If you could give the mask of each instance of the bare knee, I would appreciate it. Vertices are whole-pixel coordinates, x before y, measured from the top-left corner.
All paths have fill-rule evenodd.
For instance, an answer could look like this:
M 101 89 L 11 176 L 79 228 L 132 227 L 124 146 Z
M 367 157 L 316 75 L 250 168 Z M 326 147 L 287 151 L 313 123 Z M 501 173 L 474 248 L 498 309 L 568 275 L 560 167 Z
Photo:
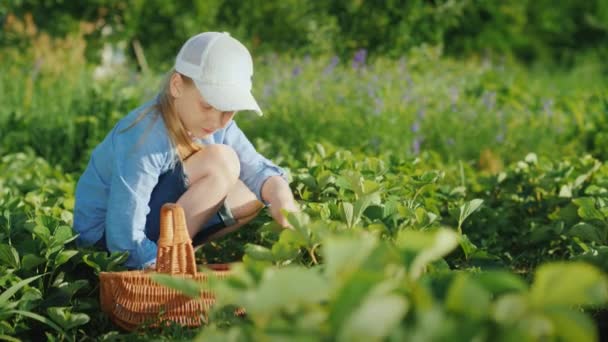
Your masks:
M 240 162 L 236 153 L 230 146 L 219 144 L 208 145 L 185 162 L 185 167 L 191 184 L 204 177 L 208 177 L 220 182 L 224 183 L 228 186 L 233 186 L 238 180 L 240 172 Z

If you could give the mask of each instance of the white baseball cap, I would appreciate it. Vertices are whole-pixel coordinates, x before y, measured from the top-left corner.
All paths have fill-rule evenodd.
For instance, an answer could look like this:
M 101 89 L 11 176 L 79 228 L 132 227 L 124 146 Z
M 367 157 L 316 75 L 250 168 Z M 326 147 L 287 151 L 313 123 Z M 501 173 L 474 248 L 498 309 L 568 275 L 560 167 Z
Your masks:
M 176 58 L 175 67 L 176 71 L 192 79 L 204 99 L 215 108 L 222 111 L 252 110 L 263 116 L 263 114 L 258 104 L 251 93 L 252 86 L 253 64 L 252 58 L 246 47 L 227 33 L 213 32 L 204 32 L 191 37 L 181 48 Z

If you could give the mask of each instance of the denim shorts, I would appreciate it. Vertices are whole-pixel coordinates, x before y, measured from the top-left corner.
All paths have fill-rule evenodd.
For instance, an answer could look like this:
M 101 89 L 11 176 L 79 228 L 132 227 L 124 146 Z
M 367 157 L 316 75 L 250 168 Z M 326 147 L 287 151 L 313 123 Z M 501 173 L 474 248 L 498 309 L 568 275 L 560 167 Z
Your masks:
M 176 203 L 179 198 L 185 193 L 188 188 L 189 184 L 188 178 L 184 171 L 182 163 L 178 163 L 174 168 L 160 175 L 158 182 L 153 189 L 149 203 L 148 203 L 150 210 L 146 218 L 145 231 L 147 238 L 155 242 L 158 240 L 160 231 L 160 211 L 162 206 L 166 203 Z M 192 239 L 193 246 L 201 245 L 206 242 L 210 236 L 224 228 L 235 224 L 236 222 L 230 210 L 224 203 L 217 212 L 200 230 Z M 106 250 L 105 235 L 105 231 L 103 235 L 96 245 L 96 246 Z

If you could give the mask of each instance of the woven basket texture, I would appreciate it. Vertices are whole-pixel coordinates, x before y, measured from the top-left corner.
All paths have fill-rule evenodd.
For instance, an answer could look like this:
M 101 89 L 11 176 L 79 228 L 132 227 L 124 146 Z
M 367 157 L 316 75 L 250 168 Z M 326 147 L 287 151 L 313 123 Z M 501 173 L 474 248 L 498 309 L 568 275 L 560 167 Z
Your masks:
M 207 281 L 207 274 L 197 272 L 193 248 L 187 231 L 184 211 L 178 204 L 168 203 L 161 208 L 160 231 L 157 256 L 156 270 L 143 270 L 112 272 L 100 272 L 100 299 L 102 311 L 106 313 L 114 323 L 123 328 L 130 331 L 145 323 L 151 326 L 158 326 L 171 321 L 186 327 L 196 327 L 206 323 L 209 310 L 216 300 L 213 293 L 203 287 L 200 297 L 196 298 L 189 297 L 176 290 L 164 286 L 152 280 L 149 276 L 155 273 L 170 274 L 174 276 L 194 280 L 204 285 Z M 230 275 L 229 264 L 211 264 L 206 266 L 216 276 L 221 279 Z M 243 309 L 237 309 L 235 314 L 244 315 Z

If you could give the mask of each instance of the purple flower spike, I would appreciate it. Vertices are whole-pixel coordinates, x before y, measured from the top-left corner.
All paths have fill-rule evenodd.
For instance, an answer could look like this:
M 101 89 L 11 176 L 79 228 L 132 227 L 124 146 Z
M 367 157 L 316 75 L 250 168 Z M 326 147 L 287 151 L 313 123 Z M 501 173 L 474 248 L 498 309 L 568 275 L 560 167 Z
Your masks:
M 417 121 L 416 121 L 412 124 L 411 129 L 411 131 L 414 133 L 416 133 L 420 131 L 420 123 Z
M 421 108 L 417 113 L 417 115 L 419 119 L 423 119 L 425 116 L 426 111 L 425 108 Z
M 333 56 L 329 65 L 325 68 L 323 73 L 326 75 L 332 73 L 335 68 L 339 63 L 339 57 L 335 56 Z
M 300 66 L 296 66 L 292 71 L 292 76 L 295 77 L 296 77 L 301 74 L 302 68 Z
M 353 69 L 358 69 L 364 66 L 366 60 L 367 54 L 367 50 L 365 49 L 359 49 L 355 54 L 353 58 L 352 65 Z
M 375 116 L 379 116 L 382 112 L 384 107 L 384 103 L 382 99 L 378 97 L 377 97 L 374 99 L 375 103 L 374 114 Z
M 497 142 L 500 143 L 504 142 L 505 138 L 505 136 L 503 132 L 499 132 L 501 133 L 497 134 L 496 139 Z
M 412 145 L 412 151 L 414 155 L 418 155 L 420 152 L 421 146 L 421 142 L 420 138 L 416 137 L 417 138 L 414 138 Z

